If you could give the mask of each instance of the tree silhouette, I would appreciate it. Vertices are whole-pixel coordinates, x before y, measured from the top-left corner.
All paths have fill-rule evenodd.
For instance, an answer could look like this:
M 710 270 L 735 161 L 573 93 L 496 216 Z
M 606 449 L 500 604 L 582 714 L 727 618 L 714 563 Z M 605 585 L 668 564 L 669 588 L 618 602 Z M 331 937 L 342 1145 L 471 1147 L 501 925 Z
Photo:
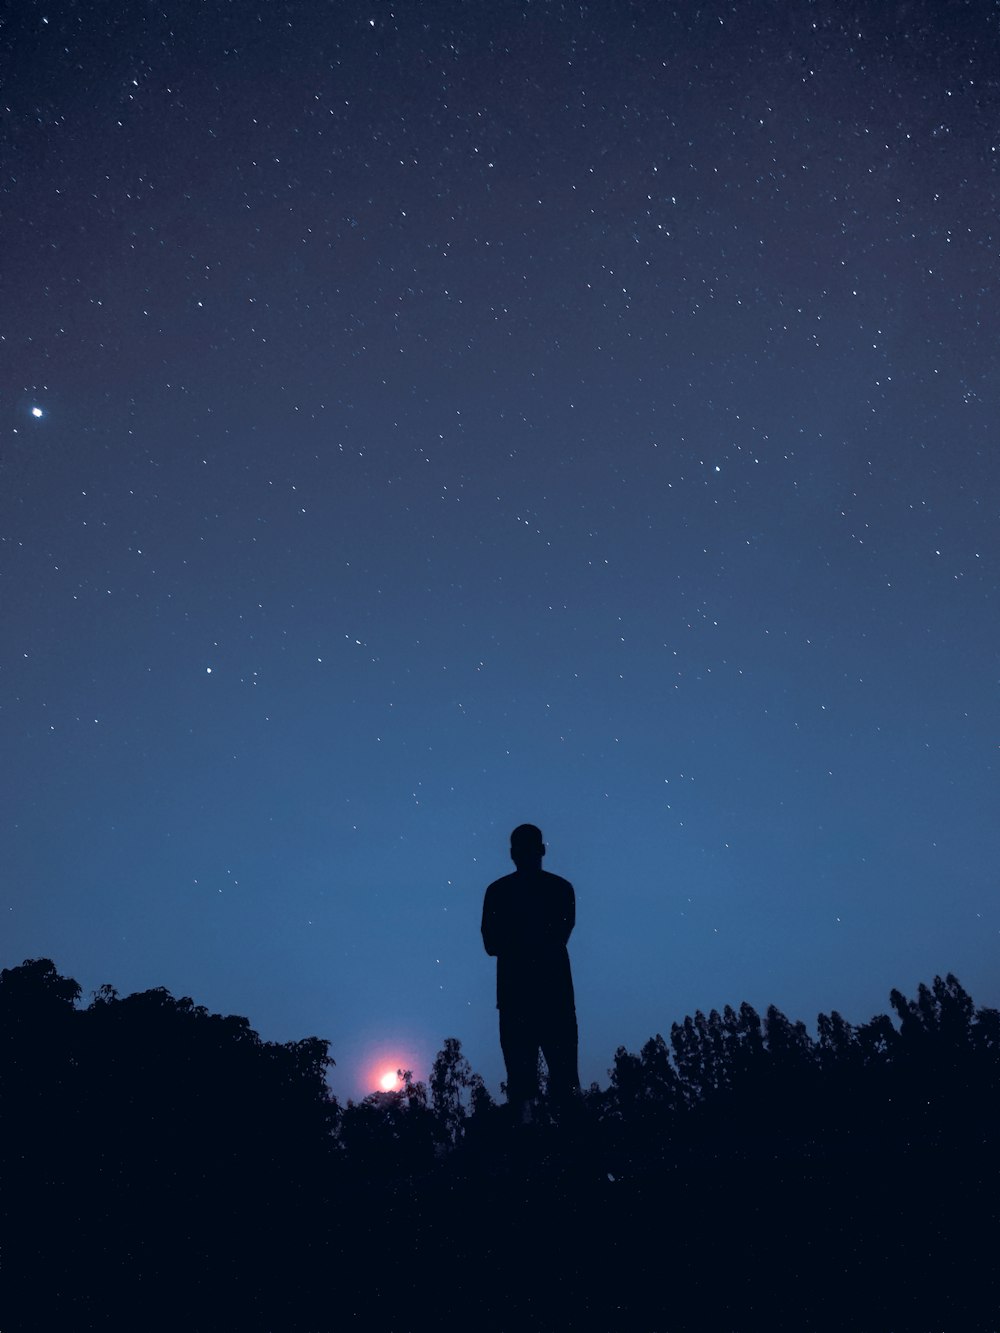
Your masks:
M 339 1107 L 325 1084 L 330 1058 L 325 1040 L 264 1043 L 245 1017 L 216 1015 L 161 988 L 127 997 L 104 986 L 81 1008 L 79 987 L 45 959 L 0 972 L 0 1251 L 4 1263 L 0 1323 L 17 1329 L 166 1327 L 315 1330 L 329 1326 L 331 1294 L 377 1329 L 401 1326 L 400 1312 L 434 1300 L 436 1319 L 457 1320 L 475 1308 L 482 1328 L 848 1326 L 857 1321 L 849 1292 L 864 1289 L 869 1327 L 987 1328 L 994 1309 L 1000 1013 L 976 1007 L 954 976 L 937 977 L 909 998 L 893 990 L 891 1011 L 854 1026 L 835 1010 L 818 1016 L 815 1037 L 772 1005 L 762 1019 L 748 1004 L 693 1013 L 633 1051 L 618 1047 L 606 1088 L 590 1088 L 572 1133 L 543 1121 L 528 1137 L 513 1132 L 454 1038 L 445 1039 L 426 1084 L 402 1070 L 400 1088 Z M 666 1254 L 675 1278 L 661 1280 Z M 730 1238 L 720 1249 L 720 1217 Z
M 431 1103 L 443 1140 L 449 1145 L 454 1144 L 463 1133 L 467 1112 L 466 1103 L 473 1086 L 473 1072 L 469 1063 L 462 1053 L 460 1041 L 456 1038 L 448 1037 L 433 1064 L 429 1080 Z

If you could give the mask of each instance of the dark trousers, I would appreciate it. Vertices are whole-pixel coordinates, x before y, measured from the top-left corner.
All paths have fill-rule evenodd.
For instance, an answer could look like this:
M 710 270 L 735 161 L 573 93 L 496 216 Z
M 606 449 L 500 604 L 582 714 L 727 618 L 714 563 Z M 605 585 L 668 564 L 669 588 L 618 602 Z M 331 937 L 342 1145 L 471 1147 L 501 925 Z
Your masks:
M 579 1089 L 578 1058 L 578 1033 L 575 1009 L 562 1006 L 558 1009 L 520 1008 L 505 1006 L 499 1013 L 500 1040 L 507 1071 L 507 1096 L 511 1103 L 528 1101 L 538 1096 L 538 1054 L 540 1049 L 548 1069 L 549 1097 L 555 1103 L 566 1103 Z

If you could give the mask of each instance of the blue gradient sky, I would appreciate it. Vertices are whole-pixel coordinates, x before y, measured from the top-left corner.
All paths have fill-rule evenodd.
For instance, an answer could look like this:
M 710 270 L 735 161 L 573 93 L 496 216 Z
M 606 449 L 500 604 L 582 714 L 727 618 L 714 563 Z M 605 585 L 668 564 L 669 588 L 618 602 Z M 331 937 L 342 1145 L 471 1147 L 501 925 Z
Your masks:
M 21 5 L 7 28 L 0 319 L 0 746 L 4 754 L 0 963 L 47 955 L 86 988 L 166 986 L 216 1010 L 246 1014 L 266 1038 L 329 1037 L 338 1093 L 356 1095 L 375 1053 L 425 1069 L 446 1035 L 455 1035 L 495 1091 L 501 1075 L 491 968 L 477 935 L 484 884 L 507 870 L 507 833 L 522 820 L 543 826 L 551 868 L 577 885 L 579 926 L 572 941 L 585 1079 L 602 1079 L 619 1042 L 633 1047 L 698 1007 L 776 1003 L 796 1018 L 835 1008 L 859 1022 L 937 972 L 954 971 L 979 1003 L 998 1004 L 998 568 L 998 19 L 993 5 L 860 5 L 620 6 L 285 3 L 254 12 L 213 0 L 110 15 L 106 5 Z

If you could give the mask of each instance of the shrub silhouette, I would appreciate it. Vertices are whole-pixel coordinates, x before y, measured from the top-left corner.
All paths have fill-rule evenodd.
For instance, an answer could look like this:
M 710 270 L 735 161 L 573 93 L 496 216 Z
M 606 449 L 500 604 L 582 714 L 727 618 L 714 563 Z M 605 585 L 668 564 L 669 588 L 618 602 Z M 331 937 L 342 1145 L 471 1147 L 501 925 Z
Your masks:
M 617 1049 L 606 1087 L 590 1087 L 574 1126 L 514 1131 L 453 1038 L 446 1038 L 425 1086 L 405 1070 L 401 1088 L 340 1107 L 327 1089 L 328 1043 L 316 1037 L 280 1044 L 263 1042 L 246 1018 L 221 1016 L 161 988 L 125 997 L 104 986 L 81 1008 L 79 986 L 44 959 L 0 972 L 0 1196 L 3 1268 L 0 1326 L 18 1328 L 323 1329 L 355 1317 L 378 1329 L 413 1325 L 412 1310 L 431 1301 L 435 1320 L 474 1317 L 481 1328 L 630 1327 L 985 1327 L 995 1308 L 1000 1013 L 977 1007 L 954 976 L 937 977 L 910 999 L 893 990 L 892 1012 L 854 1026 L 835 1011 L 818 1016 L 815 1036 L 772 1006 L 762 1018 L 748 1004 L 690 1015 L 634 1052 Z M 866 1325 L 850 1295 L 864 1286 Z

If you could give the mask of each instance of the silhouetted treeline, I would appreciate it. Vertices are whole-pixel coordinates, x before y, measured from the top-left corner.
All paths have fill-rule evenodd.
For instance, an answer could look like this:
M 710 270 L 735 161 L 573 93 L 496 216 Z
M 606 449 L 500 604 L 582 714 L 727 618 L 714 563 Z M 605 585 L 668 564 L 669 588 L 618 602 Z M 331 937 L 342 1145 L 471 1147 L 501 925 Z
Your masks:
M 891 999 L 893 1013 L 854 1027 L 835 1012 L 818 1017 L 816 1038 L 772 1006 L 762 1018 L 748 1005 L 688 1017 L 635 1052 L 616 1051 L 608 1085 L 584 1092 L 576 1116 L 523 1129 L 510 1124 L 452 1038 L 446 1040 L 425 1086 L 406 1071 L 400 1090 L 341 1105 L 328 1092 L 328 1042 L 264 1043 L 243 1017 L 222 1017 L 162 989 L 124 997 L 105 986 L 82 1008 L 80 988 L 44 959 L 0 972 L 0 1329 L 323 1330 L 357 1322 L 373 1329 L 412 1329 L 460 1321 L 484 1329 L 978 1329 L 997 1328 L 1000 1013 L 977 1007 L 952 975 Z
M 626 1131 L 617 1137 L 626 1152 L 637 1155 L 706 1150 L 717 1156 L 848 1157 L 874 1153 L 943 1149 L 958 1141 L 985 1146 L 994 1138 L 1000 1070 L 1000 1012 L 976 1008 L 954 975 L 920 986 L 914 1001 L 893 990 L 890 997 L 899 1027 L 884 1013 L 857 1027 L 835 1012 L 819 1015 L 815 1040 L 801 1021 L 793 1022 L 772 1005 L 762 1019 L 750 1005 L 691 1016 L 671 1027 L 669 1044 L 658 1034 L 636 1054 L 618 1048 L 608 1091 L 591 1093 L 602 1117 Z

